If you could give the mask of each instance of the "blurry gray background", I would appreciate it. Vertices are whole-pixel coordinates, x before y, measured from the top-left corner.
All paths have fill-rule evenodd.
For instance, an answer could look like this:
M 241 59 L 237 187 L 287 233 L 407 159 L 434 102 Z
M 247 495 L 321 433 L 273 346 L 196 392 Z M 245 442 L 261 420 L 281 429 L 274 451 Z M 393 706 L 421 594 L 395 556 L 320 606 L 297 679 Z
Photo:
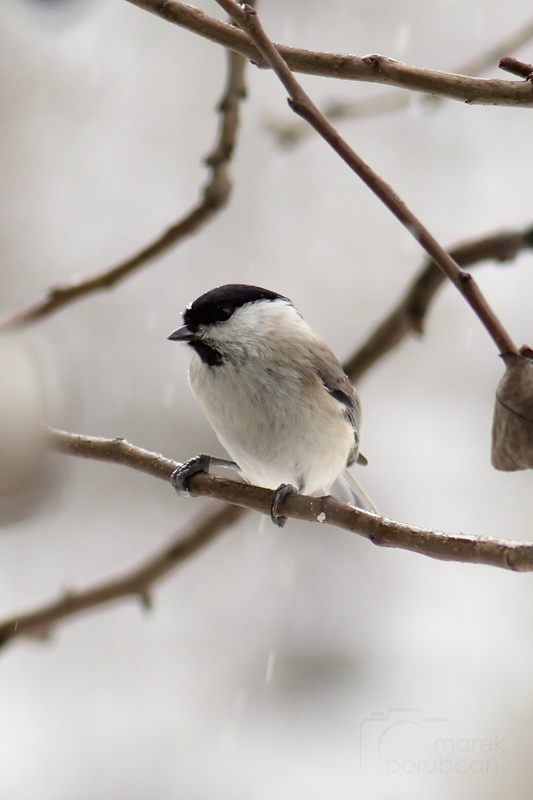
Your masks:
M 282 532 L 253 514 L 157 588 L 153 612 L 145 615 L 133 601 L 61 625 L 48 642 L 18 640 L 0 654 L 0 796 L 9 800 L 216 798 L 220 800 L 530 797 L 533 708 L 533 577 L 484 567 L 441 563 L 402 551 L 380 550 L 349 533 L 290 521 Z M 272 74 L 251 67 L 231 205 L 212 225 L 111 293 L 92 296 L 29 330 L 20 346 L 41 375 L 51 423 L 93 435 L 118 436 L 177 459 L 222 450 L 187 390 L 188 352 L 165 341 L 186 303 L 218 282 L 254 282 L 286 294 L 344 359 L 391 306 L 424 259 L 415 242 L 316 135 L 289 152 L 280 149 L 263 127 L 267 116 L 290 118 L 284 91 Z M 120 0 L 76 0 L 52 3 L 4 0 L 0 9 L 1 312 L 7 314 L 35 299 L 54 283 L 101 269 L 144 245 L 195 202 L 207 175 L 201 161 L 215 140 L 215 106 L 226 74 L 223 50 Z M 363 450 L 371 463 L 360 477 L 385 516 L 436 529 L 531 540 L 531 474 L 499 474 L 490 467 L 490 432 L 494 391 L 503 369 L 493 345 L 459 294 L 447 286 L 432 310 L 424 341 L 411 340 L 379 364 L 359 385 L 364 411 Z M 347 140 L 387 179 L 445 246 L 503 227 L 531 225 L 530 111 L 444 103 L 433 109 L 415 99 L 409 111 L 341 125 Z M 0 611 L 6 616 L 137 564 L 201 509 L 203 501 L 179 501 L 166 484 L 122 468 L 56 456 L 50 486 L 32 506 L 6 520 L 0 539 Z M 532 7 L 526 0 L 405 0 L 397 3 L 339 0 L 322 3 L 262 1 L 265 28 L 278 42 L 359 54 L 378 52 L 414 65 L 449 70 L 525 24 Z M 507 268 L 483 267 L 475 275 L 517 343 L 532 342 L 533 258 L 528 254 Z M 317 101 L 375 95 L 387 88 L 304 77 L 303 82 Z M 441 731 L 464 756 L 464 768 L 414 759 Z M 218 15 L 218 6 L 205 0 L 203 9 Z M 531 62 L 532 45 L 516 53 Z M 396 720 L 397 741 L 387 724 Z

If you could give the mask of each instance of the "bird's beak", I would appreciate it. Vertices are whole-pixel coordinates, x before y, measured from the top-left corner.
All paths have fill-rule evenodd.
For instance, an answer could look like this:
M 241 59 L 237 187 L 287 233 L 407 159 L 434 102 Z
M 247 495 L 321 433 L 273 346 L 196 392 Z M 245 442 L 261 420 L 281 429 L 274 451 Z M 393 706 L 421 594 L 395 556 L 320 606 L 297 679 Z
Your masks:
M 186 324 L 173 332 L 168 336 L 168 340 L 174 341 L 189 342 L 194 338 L 194 334 L 190 330 Z

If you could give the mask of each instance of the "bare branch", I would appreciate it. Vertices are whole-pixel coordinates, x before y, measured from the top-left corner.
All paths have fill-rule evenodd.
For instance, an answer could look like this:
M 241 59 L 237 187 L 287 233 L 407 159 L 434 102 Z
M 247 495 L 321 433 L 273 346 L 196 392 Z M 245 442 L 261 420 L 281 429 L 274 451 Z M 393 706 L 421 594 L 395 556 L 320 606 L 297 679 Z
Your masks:
M 217 0 L 218 4 L 231 15 L 235 22 L 246 30 L 289 94 L 289 104 L 292 110 L 308 122 L 407 229 L 460 292 L 472 308 L 499 349 L 500 354 L 517 352 L 516 346 L 498 318 L 492 310 L 470 274 L 463 271 L 391 187 L 360 158 L 319 110 L 303 89 L 280 54 L 265 33 L 254 9 L 248 5 L 240 5 L 234 0 Z M 370 60 L 381 60 L 380 56 L 368 56 Z
M 343 503 L 332 497 L 310 497 L 295 493 L 286 498 L 280 511 L 284 516 L 310 522 L 320 522 L 355 533 L 380 546 L 399 548 L 441 560 L 475 563 L 519 571 L 533 571 L 533 544 L 525 544 L 502 539 L 451 534 L 416 527 L 389 520 Z M 50 430 L 50 442 L 52 449 L 60 452 L 132 467 L 168 481 L 177 463 L 119 440 L 109 440 Z M 272 497 L 270 490 L 201 473 L 191 478 L 189 485 L 192 494 L 220 500 L 269 515 Z
M 383 56 L 358 57 L 353 55 L 311 51 L 277 44 L 276 46 L 290 68 L 296 72 L 334 78 L 383 84 L 419 92 L 441 96 L 471 104 L 533 107 L 533 93 L 523 82 L 481 79 L 409 66 Z M 246 34 L 202 12 L 198 9 L 175 0 L 126 0 L 132 4 L 157 15 L 168 21 L 241 54 L 262 68 L 267 66 L 259 51 Z
M 138 566 L 127 572 L 124 576 L 107 580 L 82 591 L 76 592 L 70 591 L 58 600 L 31 611 L 19 614 L 0 623 L 0 648 L 14 638 L 24 635 L 40 636 L 47 635 L 52 627 L 59 622 L 93 609 L 132 597 L 138 597 L 146 608 L 151 607 L 150 593 L 155 583 L 172 572 L 185 561 L 209 544 L 228 528 L 237 522 L 245 511 L 237 506 L 225 505 L 213 510 L 188 525 L 186 531 L 182 532 L 163 549 Z
M 355 100 L 332 100 L 324 105 L 323 113 L 331 122 L 346 119 L 358 119 L 407 109 L 414 99 L 411 91 L 392 91 L 371 97 Z M 519 30 L 495 44 L 482 53 L 463 63 L 453 70 L 455 74 L 474 76 L 495 65 L 500 58 L 502 52 L 511 52 L 528 42 L 533 36 L 533 20 L 528 20 Z M 266 127 L 275 135 L 282 146 L 292 146 L 310 133 L 310 128 L 302 120 L 292 121 L 276 118 L 268 121 Z M 420 100 L 428 101 L 434 106 L 445 98 L 430 95 Z M 524 72 L 509 71 L 522 77 Z
M 90 294 L 113 287 L 202 228 L 215 217 L 227 205 L 232 189 L 229 167 L 236 143 L 240 120 L 240 103 L 246 94 L 244 79 L 245 59 L 234 53 L 228 51 L 228 68 L 226 84 L 218 109 L 220 113 L 220 120 L 216 143 L 211 153 L 206 157 L 205 162 L 211 173 L 200 200 L 185 216 L 172 225 L 155 240 L 131 257 L 88 278 L 63 284 L 50 289 L 45 297 L 7 319 L 0 328 L 28 325 L 49 316 L 61 308 Z
M 54 451 L 65 454 L 75 455 L 95 460 L 126 466 L 164 480 L 170 480 L 171 473 L 177 468 L 178 463 L 161 455 L 132 445 L 121 438 L 108 439 L 100 437 L 92 437 L 48 428 L 50 446 Z
M 375 329 L 361 346 L 347 362 L 344 367 L 347 374 L 353 382 L 357 382 L 364 373 L 388 352 L 400 344 L 403 339 L 411 333 L 422 334 L 427 313 L 433 299 L 446 278 L 433 261 L 429 260 L 422 268 L 400 301 Z M 449 251 L 451 257 L 461 266 L 471 266 L 487 260 L 492 259 L 503 263 L 513 259 L 524 249 L 533 249 L 533 226 L 522 231 L 512 232 L 503 232 L 472 240 L 456 247 Z

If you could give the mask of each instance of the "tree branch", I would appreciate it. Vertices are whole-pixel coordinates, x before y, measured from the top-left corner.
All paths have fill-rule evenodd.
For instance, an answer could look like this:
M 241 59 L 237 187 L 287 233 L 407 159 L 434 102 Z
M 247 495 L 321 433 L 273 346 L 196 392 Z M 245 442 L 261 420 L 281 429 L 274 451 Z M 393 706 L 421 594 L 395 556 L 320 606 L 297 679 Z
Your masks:
M 311 51 L 277 44 L 277 48 L 291 70 L 296 72 L 334 78 L 383 84 L 419 92 L 441 96 L 471 104 L 533 107 L 533 91 L 522 82 L 482 79 L 409 66 L 383 56 L 365 56 Z M 268 66 L 259 51 L 246 34 L 204 13 L 198 9 L 175 0 L 127 0 L 127 2 L 225 47 L 241 54 L 262 68 Z
M 431 303 L 446 278 L 433 261 L 429 260 L 422 268 L 402 298 L 392 311 L 378 325 L 361 346 L 348 360 L 344 366 L 346 373 L 354 383 L 385 354 L 400 344 L 403 339 L 411 333 L 422 334 L 426 317 Z M 449 251 L 451 257 L 461 266 L 471 266 L 490 259 L 505 263 L 515 258 L 522 250 L 533 249 L 533 226 L 521 231 L 511 231 L 494 234 L 464 243 Z
M 226 206 L 232 190 L 229 167 L 236 144 L 240 121 L 240 103 L 246 94 L 244 79 L 245 59 L 232 52 L 228 52 L 228 67 L 226 83 L 218 108 L 220 120 L 216 143 L 211 153 L 206 157 L 205 162 L 211 173 L 200 200 L 186 215 L 172 225 L 156 239 L 131 257 L 88 278 L 63 284 L 50 289 L 45 297 L 7 319 L 0 325 L 0 329 L 28 325 L 49 316 L 61 308 L 90 294 L 113 287 L 205 226 Z
M 460 292 L 478 317 L 502 354 L 517 352 L 515 344 L 487 302 L 471 275 L 463 271 L 391 187 L 359 157 L 324 116 L 303 89 L 263 29 L 256 12 L 251 5 L 240 5 L 234 0 L 217 0 L 218 4 L 231 16 L 238 25 L 247 31 L 265 60 L 271 67 L 289 94 L 289 104 L 293 111 L 307 121 L 407 229 Z M 373 60 L 382 58 L 378 56 L 368 56 Z
M 279 510 L 284 516 L 310 522 L 319 522 L 352 532 L 365 538 L 378 546 L 399 548 L 441 560 L 483 564 L 518 571 L 533 571 L 533 545 L 489 537 L 479 537 L 445 533 L 392 521 L 343 503 L 332 497 L 310 497 L 296 493 L 288 496 Z M 167 481 L 178 464 L 157 454 L 136 447 L 123 441 L 84 436 L 50 429 L 50 445 L 54 451 L 131 467 Z M 251 485 L 200 473 L 191 478 L 189 485 L 192 495 L 210 497 L 269 515 L 273 491 Z
M 163 549 L 138 566 L 130 570 L 123 576 L 99 583 L 86 590 L 77 592 L 68 592 L 58 600 L 28 612 L 19 614 L 0 623 L 0 647 L 5 645 L 14 638 L 23 635 L 43 636 L 48 634 L 51 628 L 57 623 L 92 609 L 132 597 L 138 597 L 146 609 L 151 607 L 150 591 L 155 583 L 172 572 L 185 561 L 209 544 L 243 515 L 244 510 L 236 506 L 224 505 L 213 510 L 188 525 L 185 533 L 182 532 Z
M 347 119 L 358 119 L 407 109 L 414 99 L 411 91 L 392 91 L 371 97 L 355 100 L 332 100 L 324 105 L 323 113 L 331 122 Z M 453 73 L 471 76 L 478 75 L 486 69 L 492 67 L 500 58 L 502 52 L 511 52 L 528 42 L 533 36 L 533 20 L 529 20 L 516 32 L 492 45 L 485 51 L 458 66 Z M 312 131 L 303 120 L 293 121 L 275 118 L 268 121 L 266 126 L 274 135 L 281 146 L 293 146 Z M 421 100 L 430 102 L 433 106 L 445 98 L 429 95 Z M 500 67 L 504 69 L 507 57 L 500 62 Z M 524 77 L 523 70 L 518 73 L 511 69 L 512 73 Z

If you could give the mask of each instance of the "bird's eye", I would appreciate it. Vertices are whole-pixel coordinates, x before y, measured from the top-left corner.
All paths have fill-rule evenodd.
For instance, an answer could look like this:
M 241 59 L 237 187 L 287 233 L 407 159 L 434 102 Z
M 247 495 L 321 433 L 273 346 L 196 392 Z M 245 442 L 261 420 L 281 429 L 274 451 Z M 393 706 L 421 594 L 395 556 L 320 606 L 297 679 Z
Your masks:
M 222 322 L 227 320 L 233 315 L 234 309 L 227 306 L 223 306 L 218 309 L 217 317 L 217 321 Z

